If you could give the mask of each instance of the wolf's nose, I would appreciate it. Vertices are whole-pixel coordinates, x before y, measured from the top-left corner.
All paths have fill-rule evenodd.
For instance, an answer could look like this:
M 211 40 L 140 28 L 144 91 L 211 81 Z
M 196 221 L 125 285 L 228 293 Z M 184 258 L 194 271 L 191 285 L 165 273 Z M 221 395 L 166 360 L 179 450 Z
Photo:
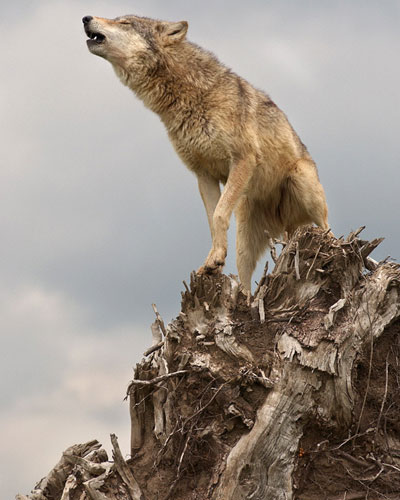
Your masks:
M 94 18 L 91 16 L 86 16 L 82 18 L 82 20 L 83 24 L 87 24 Z

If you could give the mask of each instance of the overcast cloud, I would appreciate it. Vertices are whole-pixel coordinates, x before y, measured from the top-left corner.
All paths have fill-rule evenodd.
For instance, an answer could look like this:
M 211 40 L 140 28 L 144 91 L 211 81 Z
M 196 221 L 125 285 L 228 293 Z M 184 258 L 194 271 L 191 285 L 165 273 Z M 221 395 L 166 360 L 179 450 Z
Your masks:
M 400 207 L 399 188 L 400 40 L 399 35 L 400 9 L 398 1 L 255 1 L 223 1 L 146 0 L 132 1 L 24 0 L 1 2 L 2 66 L 0 85 L 0 135 L 1 139 L 0 232 L 2 239 L 0 266 L 1 370 L 0 422 L 2 450 L 0 473 L 0 498 L 12 498 L 16 492 L 27 493 L 56 462 L 64 448 L 97 437 L 108 449 L 109 433 L 117 433 L 124 453 L 129 453 L 129 407 L 122 400 L 134 366 L 151 341 L 152 301 L 167 321 L 178 313 L 182 281 L 203 262 L 210 245 L 207 223 L 195 180 L 180 162 L 169 143 L 160 120 L 148 110 L 117 80 L 109 63 L 88 53 L 80 19 L 88 14 L 110 17 L 131 13 L 173 20 L 189 20 L 189 38 L 216 53 L 220 59 L 256 86 L 266 90 L 288 116 L 317 163 L 327 195 L 332 229 L 337 236 L 366 224 L 365 236 L 387 238 L 373 256 L 377 259 L 400 256 L 399 215 Z M 233 229 L 226 271 L 235 273 Z M 254 278 L 261 273 L 262 262 Z

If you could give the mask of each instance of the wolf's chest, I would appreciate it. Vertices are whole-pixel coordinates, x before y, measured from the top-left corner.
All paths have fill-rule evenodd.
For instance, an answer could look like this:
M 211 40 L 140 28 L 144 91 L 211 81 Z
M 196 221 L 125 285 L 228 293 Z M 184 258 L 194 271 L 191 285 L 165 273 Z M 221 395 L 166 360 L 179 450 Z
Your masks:
M 180 157 L 189 168 L 194 171 L 205 170 L 209 170 L 212 175 L 219 178 L 222 181 L 227 178 L 231 162 L 231 153 L 229 145 L 224 142 L 218 132 L 202 126 L 196 126 L 191 120 L 183 123 L 178 129 L 168 131 L 169 137 L 176 151 Z

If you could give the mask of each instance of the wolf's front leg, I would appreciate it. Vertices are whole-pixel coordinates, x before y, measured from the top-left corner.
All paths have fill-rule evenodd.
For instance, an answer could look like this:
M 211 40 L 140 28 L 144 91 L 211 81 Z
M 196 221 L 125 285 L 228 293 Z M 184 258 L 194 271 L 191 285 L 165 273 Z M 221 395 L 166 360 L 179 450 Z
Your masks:
M 209 175 L 205 173 L 199 173 L 197 175 L 199 191 L 204 205 L 206 210 L 211 236 L 213 239 L 213 216 L 221 194 L 220 189 L 219 181 Z
M 252 162 L 242 160 L 237 163 L 231 168 L 227 182 L 213 214 L 212 221 L 212 247 L 206 259 L 204 264 L 198 271 L 198 273 L 210 273 L 221 272 L 224 265 L 227 252 L 227 232 L 232 213 L 238 201 L 246 188 L 253 171 L 253 166 Z

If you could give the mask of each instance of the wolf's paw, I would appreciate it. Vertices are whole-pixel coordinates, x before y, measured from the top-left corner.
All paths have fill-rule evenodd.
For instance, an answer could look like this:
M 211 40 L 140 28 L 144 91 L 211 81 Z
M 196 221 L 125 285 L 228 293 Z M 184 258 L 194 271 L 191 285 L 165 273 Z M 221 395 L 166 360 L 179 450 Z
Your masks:
M 203 266 L 198 269 L 197 274 L 216 274 L 221 273 L 225 263 L 226 250 L 223 248 L 216 250 L 212 249 L 209 254 Z
M 200 267 L 197 271 L 197 274 L 202 275 L 213 275 L 221 273 L 224 265 L 224 263 L 218 264 L 216 263 L 214 266 L 204 265 Z

